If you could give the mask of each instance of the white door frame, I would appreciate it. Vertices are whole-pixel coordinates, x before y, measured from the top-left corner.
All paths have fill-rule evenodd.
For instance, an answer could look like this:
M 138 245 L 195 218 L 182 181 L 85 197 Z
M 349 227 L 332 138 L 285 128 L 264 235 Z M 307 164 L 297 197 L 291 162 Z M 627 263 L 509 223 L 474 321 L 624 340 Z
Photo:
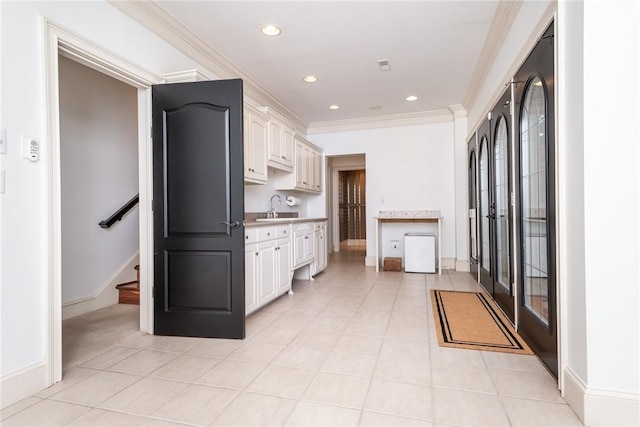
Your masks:
M 358 153 L 352 155 L 357 156 L 364 155 L 365 164 L 358 164 L 334 166 L 331 167 L 332 186 L 332 192 L 331 211 L 332 213 L 329 226 L 331 227 L 332 234 L 333 252 L 340 252 L 339 223 L 339 202 L 338 198 L 339 192 L 339 171 L 366 170 L 366 154 L 362 153 Z M 365 223 L 367 235 L 369 230 L 367 228 Z M 340 157 L 338 156 L 329 156 L 329 158 L 334 157 Z
M 62 379 L 62 267 L 61 222 L 60 122 L 59 101 L 58 54 L 62 55 L 102 73 L 137 88 L 138 120 L 139 217 L 140 267 L 140 331 L 153 333 L 153 301 L 151 291 L 153 280 L 153 221 L 151 203 L 153 193 L 151 127 L 151 85 L 163 83 L 163 79 L 65 29 L 45 17 L 44 22 L 44 37 L 47 134 L 48 148 L 48 245 L 47 249 L 48 303 L 46 316 L 47 356 L 49 371 L 49 386 Z

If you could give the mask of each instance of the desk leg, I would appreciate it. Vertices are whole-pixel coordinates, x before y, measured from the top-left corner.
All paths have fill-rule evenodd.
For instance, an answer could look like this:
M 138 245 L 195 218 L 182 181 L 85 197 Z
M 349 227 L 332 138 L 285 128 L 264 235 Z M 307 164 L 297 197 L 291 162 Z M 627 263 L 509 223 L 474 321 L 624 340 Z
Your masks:
M 437 232 L 438 240 L 438 274 L 441 275 L 442 271 L 442 259 L 441 242 L 442 238 L 441 225 L 441 219 L 438 219 L 438 224 L 437 222 L 438 228 Z
M 375 254 L 376 272 L 379 272 L 379 221 L 376 219 L 374 219 L 375 237 Z

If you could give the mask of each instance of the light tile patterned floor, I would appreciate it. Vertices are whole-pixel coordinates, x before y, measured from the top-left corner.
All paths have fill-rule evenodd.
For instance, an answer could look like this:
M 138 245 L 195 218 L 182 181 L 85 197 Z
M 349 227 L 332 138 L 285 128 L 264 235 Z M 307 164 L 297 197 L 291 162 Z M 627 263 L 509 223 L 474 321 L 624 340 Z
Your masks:
M 348 251 L 331 256 L 329 268 L 313 282 L 295 281 L 293 296 L 287 295 L 248 319 L 246 341 L 138 336 L 66 370 L 64 381 L 2 411 L 2 426 L 71 425 L 75 426 L 270 425 L 381 425 L 538 426 L 582 425 L 556 389 L 556 383 L 535 357 L 438 347 L 429 297 L 429 289 L 478 290 L 470 274 L 444 270 L 443 276 L 386 272 L 376 273 L 373 268 L 363 266 L 363 253 Z

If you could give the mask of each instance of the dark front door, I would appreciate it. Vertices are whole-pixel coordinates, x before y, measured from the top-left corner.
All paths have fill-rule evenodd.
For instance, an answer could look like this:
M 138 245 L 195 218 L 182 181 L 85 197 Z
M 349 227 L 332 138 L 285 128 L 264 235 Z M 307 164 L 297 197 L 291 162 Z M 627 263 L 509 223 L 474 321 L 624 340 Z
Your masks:
M 493 263 L 494 257 L 492 251 L 493 245 L 494 208 L 493 199 L 492 176 L 490 172 L 491 168 L 491 121 L 487 118 L 478 130 L 478 178 L 479 200 L 478 214 L 479 220 L 479 236 L 480 244 L 479 259 L 480 283 L 493 298 L 494 293 L 493 272 Z
M 477 151 L 476 134 L 468 141 L 468 194 L 469 198 L 468 202 L 469 206 L 469 253 L 470 271 L 477 279 L 478 269 L 478 224 L 477 199 L 478 195 L 477 186 Z
M 510 164 L 512 129 L 511 106 L 511 89 L 509 88 L 502 96 L 491 112 L 491 166 L 490 171 L 492 186 L 492 202 L 493 210 L 492 219 L 493 223 L 491 228 L 493 233 L 491 240 L 494 244 L 492 251 L 494 258 L 494 283 L 493 287 L 495 300 L 512 321 L 515 322 L 515 310 L 513 293 L 511 284 L 512 270 L 511 208 L 510 197 L 511 191 Z
M 519 259 L 519 332 L 555 376 L 558 372 L 557 345 L 556 276 L 555 195 L 555 154 L 554 69 L 553 23 L 547 30 L 516 75 L 515 79 L 517 83 L 515 96 L 517 116 L 514 121 L 518 133 L 517 156 L 518 197 Z
M 244 338 L 245 332 L 244 324 L 245 312 L 243 218 L 244 205 L 243 176 L 243 89 L 241 80 L 218 81 L 157 85 L 152 88 L 153 137 L 154 229 L 154 333 L 160 335 L 236 338 Z

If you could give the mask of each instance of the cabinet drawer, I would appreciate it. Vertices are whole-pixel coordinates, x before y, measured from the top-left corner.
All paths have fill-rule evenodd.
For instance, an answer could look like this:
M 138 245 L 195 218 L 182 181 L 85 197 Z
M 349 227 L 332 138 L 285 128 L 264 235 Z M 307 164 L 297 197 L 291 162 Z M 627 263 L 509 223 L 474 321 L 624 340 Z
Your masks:
M 297 233 L 300 232 L 309 232 L 313 231 L 315 225 L 311 222 L 301 222 L 303 223 L 298 223 L 293 225 L 293 232 Z
M 254 243 L 258 241 L 258 229 L 256 228 L 245 228 L 245 237 L 244 242 L 245 244 Z
M 285 225 L 282 225 L 277 227 L 276 234 L 277 234 L 277 238 L 289 237 L 291 234 L 291 228 L 289 224 Z
M 258 241 L 263 242 L 261 241 L 271 240 L 277 238 L 276 229 L 275 227 L 260 227 L 256 230 L 258 230 Z

